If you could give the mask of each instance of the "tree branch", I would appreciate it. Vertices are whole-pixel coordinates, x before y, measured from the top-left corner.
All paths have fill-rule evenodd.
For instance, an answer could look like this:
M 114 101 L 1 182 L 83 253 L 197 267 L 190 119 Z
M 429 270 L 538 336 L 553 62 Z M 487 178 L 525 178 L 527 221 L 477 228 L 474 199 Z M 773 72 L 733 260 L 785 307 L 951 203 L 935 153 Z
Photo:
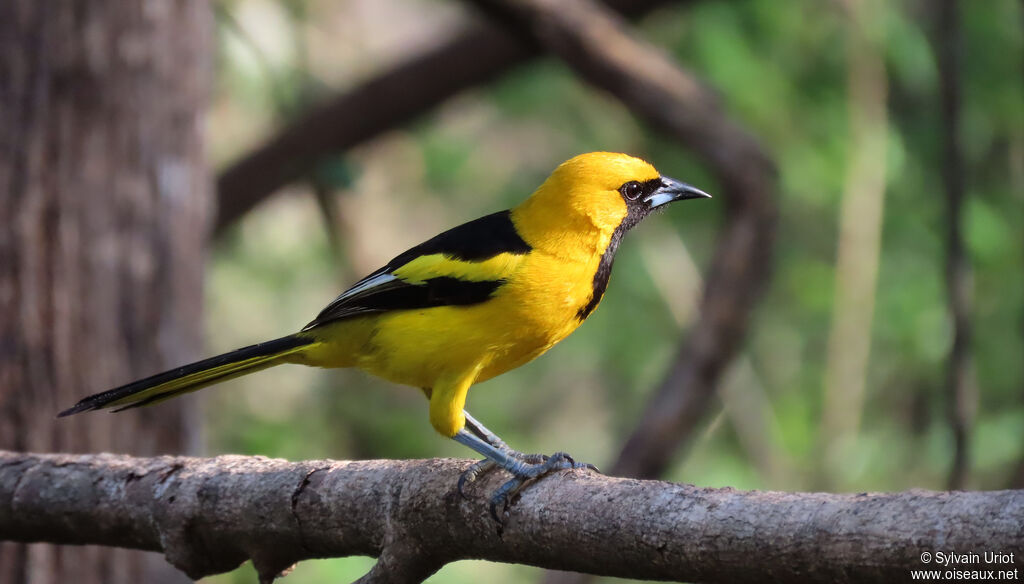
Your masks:
M 209 459 L 178 457 L 138 458 L 120 455 L 53 455 L 0 452 L 0 540 L 106 545 L 164 552 L 167 560 L 193 578 L 230 570 L 251 558 L 264 583 L 302 559 L 359 555 L 377 556 L 381 560 L 360 582 L 417 582 L 452 560 L 475 558 L 633 578 L 698 581 L 763 582 L 864 582 L 905 580 L 910 569 L 927 568 L 919 559 L 923 551 L 1020 551 L 1024 545 L 1024 491 L 873 494 L 846 495 L 740 491 L 607 477 L 575 470 L 544 479 L 526 489 L 501 528 L 487 515 L 487 494 L 504 478 L 496 474 L 472 489 L 467 500 L 454 491 L 458 476 L 469 460 L 287 462 L 259 457 L 226 456 Z M 1023 554 L 1015 553 L 1013 564 L 988 567 L 1003 569 L 1024 567 Z
M 263 145 L 226 168 L 217 179 L 218 211 L 214 230 L 215 236 L 268 196 L 287 184 L 307 174 L 327 155 L 343 151 L 421 115 L 458 92 L 491 80 L 515 66 L 539 55 L 540 48 L 485 22 L 471 25 L 444 44 L 383 73 L 301 117 Z M 609 4 L 624 15 L 637 16 L 668 0 L 609 0 Z

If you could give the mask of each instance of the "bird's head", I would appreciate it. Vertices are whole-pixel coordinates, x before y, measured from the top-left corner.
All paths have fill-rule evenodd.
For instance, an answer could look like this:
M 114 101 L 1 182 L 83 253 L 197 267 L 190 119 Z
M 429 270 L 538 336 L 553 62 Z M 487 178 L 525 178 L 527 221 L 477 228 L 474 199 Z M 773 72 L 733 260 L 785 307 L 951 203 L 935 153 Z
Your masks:
M 657 208 L 674 201 L 711 196 L 685 183 L 660 175 L 654 167 L 641 159 L 619 153 L 593 152 L 576 156 L 561 164 L 535 192 L 515 213 L 530 215 L 534 225 L 547 224 L 548 229 L 577 230 L 590 230 L 609 236 L 617 230 L 628 230 Z

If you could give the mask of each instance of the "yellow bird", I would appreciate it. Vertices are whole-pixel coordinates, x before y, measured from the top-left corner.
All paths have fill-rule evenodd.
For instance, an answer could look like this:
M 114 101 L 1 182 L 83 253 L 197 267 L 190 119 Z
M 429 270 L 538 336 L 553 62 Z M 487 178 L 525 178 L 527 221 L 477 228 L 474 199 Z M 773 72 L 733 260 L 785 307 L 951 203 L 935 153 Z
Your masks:
M 488 215 L 449 230 L 401 254 L 342 293 L 298 333 L 193 363 L 82 399 L 59 416 L 110 407 L 120 410 L 149 405 L 229 379 L 284 363 L 323 367 L 354 367 L 400 384 L 421 388 L 429 400 L 429 419 L 436 431 L 467 446 L 486 457 L 463 475 L 459 486 L 495 464 L 514 475 L 492 498 L 492 511 L 527 480 L 557 469 L 583 466 L 561 452 L 549 457 L 515 452 L 464 410 L 469 386 L 516 368 L 539 356 L 575 330 L 597 307 L 607 287 L 615 253 L 624 234 L 652 211 L 672 201 L 711 196 L 687 184 L 660 175 L 651 164 L 625 154 L 596 152 L 574 157 L 559 166 L 531 196 L 515 208 Z

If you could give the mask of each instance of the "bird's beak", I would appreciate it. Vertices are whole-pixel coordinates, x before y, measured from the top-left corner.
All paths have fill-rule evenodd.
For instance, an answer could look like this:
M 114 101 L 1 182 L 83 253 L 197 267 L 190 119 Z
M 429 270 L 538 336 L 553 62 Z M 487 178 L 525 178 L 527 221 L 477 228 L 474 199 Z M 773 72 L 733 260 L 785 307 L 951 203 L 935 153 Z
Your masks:
M 683 182 L 668 177 L 662 176 L 661 178 L 662 186 L 646 197 L 644 201 L 648 203 L 650 208 L 653 209 L 674 201 L 698 198 L 711 198 L 711 195 Z

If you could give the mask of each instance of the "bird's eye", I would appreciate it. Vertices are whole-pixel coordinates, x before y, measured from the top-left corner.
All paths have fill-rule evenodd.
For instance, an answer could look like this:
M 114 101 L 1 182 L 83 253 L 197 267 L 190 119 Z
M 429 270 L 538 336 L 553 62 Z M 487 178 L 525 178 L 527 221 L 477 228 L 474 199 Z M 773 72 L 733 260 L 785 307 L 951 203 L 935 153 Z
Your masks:
M 623 197 L 625 197 L 627 200 L 634 201 L 638 199 L 642 193 L 642 185 L 635 181 L 629 181 L 621 186 L 619 190 Z

